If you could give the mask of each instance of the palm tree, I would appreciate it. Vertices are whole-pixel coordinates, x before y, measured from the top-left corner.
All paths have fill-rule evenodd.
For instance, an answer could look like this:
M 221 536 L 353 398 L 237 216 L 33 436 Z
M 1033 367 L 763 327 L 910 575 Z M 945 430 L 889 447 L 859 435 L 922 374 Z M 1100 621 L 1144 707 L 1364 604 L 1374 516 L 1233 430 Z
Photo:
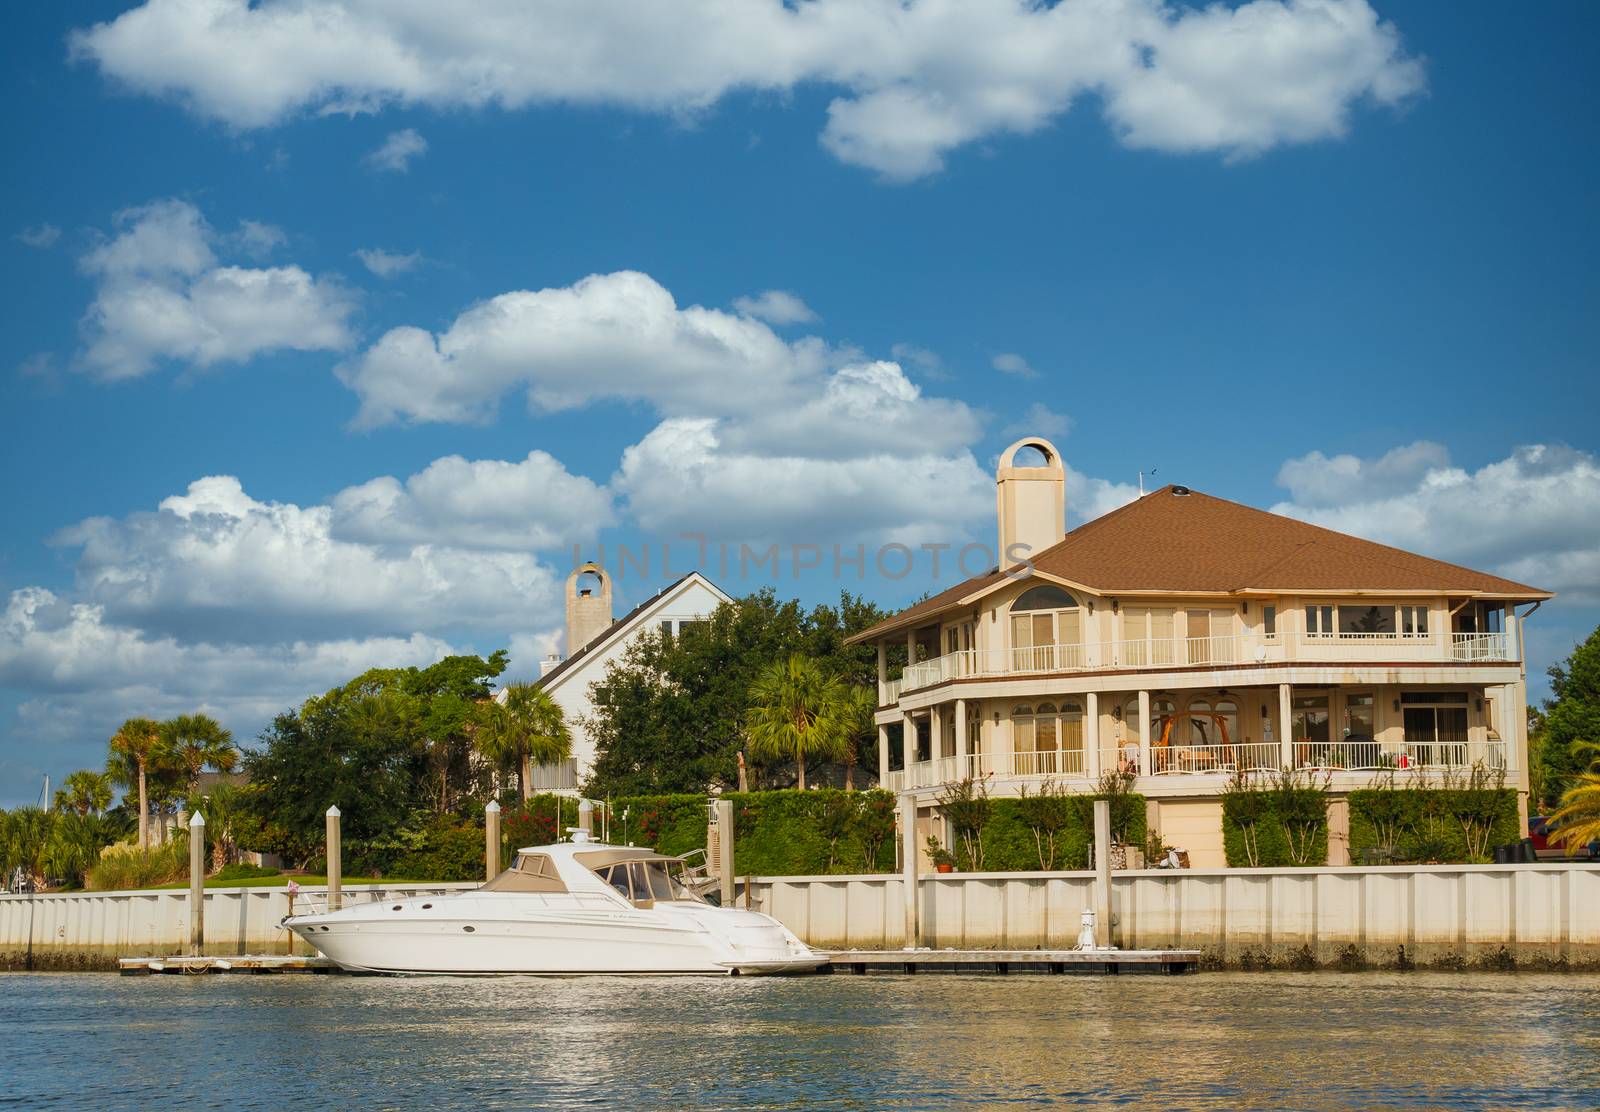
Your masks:
M 854 775 L 859 744 L 862 740 L 876 735 L 877 692 L 874 686 L 841 686 L 841 696 L 843 703 L 841 714 L 845 735 L 846 790 L 854 790 Z
M 480 704 L 474 716 L 472 736 L 474 745 L 485 758 L 501 765 L 517 761 L 520 799 L 526 805 L 531 793 L 532 763 L 545 764 L 565 760 L 571 756 L 571 736 L 561 708 L 542 686 L 514 681 L 506 687 L 501 697 Z
M 137 782 L 139 802 L 139 844 L 141 849 L 147 849 L 149 844 L 149 806 L 147 788 L 147 774 L 151 764 L 159 755 L 162 736 L 161 727 L 151 719 L 135 717 L 125 721 L 109 741 L 112 758 L 107 770 L 113 779 L 127 787 L 130 779 Z
M 775 661 L 760 672 L 750 689 L 746 726 L 751 751 L 755 756 L 771 759 L 794 759 L 797 767 L 797 786 L 801 791 L 806 789 L 806 757 L 841 758 L 847 737 L 845 702 L 839 677 L 823 671 L 813 659 L 795 653 L 786 661 Z
M 183 773 L 186 793 L 193 795 L 201 772 L 208 766 L 220 772 L 232 771 L 238 761 L 238 751 L 232 741 L 231 733 L 210 716 L 200 713 L 189 715 L 180 715 L 161 724 L 160 757 Z
M 1595 755 L 1588 771 L 1578 774 L 1574 783 L 1561 797 L 1561 807 L 1550 816 L 1550 822 L 1555 829 L 1553 840 L 1562 845 L 1570 852 L 1600 839 L 1600 744 L 1580 741 L 1572 746 L 1574 753 L 1589 753 Z
M 7 869 L 21 867 L 27 884 L 31 887 L 43 876 L 46 852 L 55 816 L 39 808 L 27 807 L 13 810 L 9 815 L 5 855 Z
M 235 828 L 245 809 L 245 794 L 241 788 L 232 784 L 216 784 L 203 794 L 195 794 L 186 798 L 186 806 L 189 811 L 204 814 L 206 821 L 205 830 L 212 840 L 212 871 L 216 872 L 231 863 L 236 850 Z
M 112 790 L 112 776 L 108 773 L 97 773 L 90 770 L 77 770 L 66 777 L 60 790 L 55 793 L 54 802 L 58 809 L 74 812 L 81 816 L 92 814 L 99 815 L 110 805 Z

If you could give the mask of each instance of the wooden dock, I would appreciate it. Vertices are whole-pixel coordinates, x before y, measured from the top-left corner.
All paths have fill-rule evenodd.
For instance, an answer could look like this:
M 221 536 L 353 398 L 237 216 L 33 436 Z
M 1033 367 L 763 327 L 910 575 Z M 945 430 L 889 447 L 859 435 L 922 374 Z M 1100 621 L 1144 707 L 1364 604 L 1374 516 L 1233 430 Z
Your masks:
M 278 955 L 198 956 L 177 955 L 150 957 L 127 957 L 118 959 L 119 971 L 122 975 L 231 973 L 247 974 L 326 974 L 340 971 L 332 960 L 322 956 Z
M 910 974 L 929 973 L 989 973 L 993 974 L 1028 973 L 1057 975 L 1142 973 L 1181 974 L 1198 969 L 1200 950 L 1013 950 L 917 949 L 913 950 L 859 950 L 830 952 L 824 972 L 861 974 L 878 973 Z

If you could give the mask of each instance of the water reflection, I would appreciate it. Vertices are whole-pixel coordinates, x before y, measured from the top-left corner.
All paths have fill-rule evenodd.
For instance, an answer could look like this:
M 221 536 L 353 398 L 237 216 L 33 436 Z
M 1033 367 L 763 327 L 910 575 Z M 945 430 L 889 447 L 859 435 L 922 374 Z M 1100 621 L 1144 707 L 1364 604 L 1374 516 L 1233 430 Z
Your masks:
M 8 1079 L 0 1104 L 111 1109 L 183 1104 L 249 1109 L 270 1107 L 831 1108 L 1045 1107 L 1066 1102 L 1171 1108 L 1600 1107 L 1600 978 L 1493 975 L 1205 975 L 1188 977 L 828 977 L 802 979 L 477 979 L 23 976 L 0 977 L 0 1020 Z

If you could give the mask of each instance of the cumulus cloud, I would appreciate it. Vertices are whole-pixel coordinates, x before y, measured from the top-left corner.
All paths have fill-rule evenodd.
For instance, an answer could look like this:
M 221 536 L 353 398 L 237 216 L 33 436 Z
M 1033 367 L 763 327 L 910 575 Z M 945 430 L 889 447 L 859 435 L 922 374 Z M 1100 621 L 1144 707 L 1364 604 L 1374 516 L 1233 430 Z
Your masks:
M 563 549 L 593 540 L 598 530 L 615 522 L 609 492 L 586 477 L 572 475 L 549 454 L 535 450 L 523 461 L 467 460 L 459 456 L 443 457 L 402 482 L 388 475 L 342 490 L 332 501 L 331 534 L 337 539 L 385 545 L 444 544 L 473 549 Z
M 1040 402 L 1033 402 L 1021 417 L 1007 426 L 1003 432 L 1009 437 L 1019 437 L 1028 435 L 1053 436 L 1065 436 L 1070 432 L 1072 425 L 1071 417 L 1057 412 Z
M 735 299 L 734 306 L 740 313 L 780 326 L 817 321 L 818 317 L 798 296 L 788 291 L 776 290 L 767 290 L 753 297 L 745 296 Z
M 413 252 L 406 254 L 391 252 L 376 248 L 370 249 L 359 249 L 353 253 L 370 272 L 381 278 L 387 279 L 414 269 L 421 260 L 421 252 Z
M 455 107 L 601 104 L 676 114 L 701 112 L 735 91 L 834 90 L 820 142 L 838 158 L 900 181 L 935 172 L 953 149 L 996 135 L 1035 133 L 1087 96 L 1096 95 L 1115 134 L 1128 146 L 1168 151 L 1219 151 L 1233 157 L 1344 134 L 1356 104 L 1400 105 L 1423 88 L 1423 69 L 1365 0 L 1255 0 L 1237 7 L 1193 7 L 1164 0 L 1067 0 L 1048 6 L 1005 0 L 829 0 L 643 5 L 612 0 L 576 5 L 479 6 L 471 9 L 357 0 L 148 0 L 136 8 L 71 35 L 72 53 L 133 90 L 177 98 L 196 113 L 241 128 L 268 127 L 297 114 L 378 111 L 391 104 Z
M 256 501 L 233 476 L 212 476 L 193 481 L 185 493 L 164 499 L 156 511 L 88 519 L 59 533 L 57 544 L 79 549 L 74 574 L 82 602 L 101 608 L 111 622 L 184 639 L 264 644 L 294 638 L 405 636 L 416 630 L 495 629 L 545 623 L 559 608 L 559 576 L 527 552 L 486 549 L 458 542 L 455 530 L 472 527 L 471 505 L 451 504 L 434 475 L 418 483 L 422 502 L 411 488 L 397 492 L 388 520 L 370 484 L 348 497 L 341 520 L 358 534 L 370 536 L 391 530 L 384 544 L 335 537 L 332 506 Z M 427 534 L 429 512 L 442 517 L 437 534 Z
M 408 171 L 411 161 L 428 151 L 428 143 L 415 129 L 407 128 L 389 134 L 384 143 L 365 157 L 367 164 L 378 170 L 402 173 Z
M 516 388 L 526 390 L 531 407 L 546 412 L 575 408 L 600 399 L 646 401 L 672 414 L 766 404 L 776 391 L 820 373 L 828 358 L 826 346 L 813 338 L 787 343 L 760 320 L 696 306 L 680 308 L 667 290 L 644 273 L 622 272 L 587 277 L 572 286 L 503 293 L 460 314 L 447 330 L 436 335 L 416 327 L 393 328 L 368 349 L 339 368 L 339 375 L 362 399 L 357 425 L 373 426 L 395 421 L 477 421 L 491 416 L 501 395 Z
M 297 266 L 253 268 L 221 264 L 215 251 L 232 243 L 259 250 L 281 240 L 281 232 L 249 221 L 231 237 L 219 236 L 191 203 L 168 199 L 119 213 L 115 236 L 101 238 L 80 260 L 80 267 L 97 281 L 97 293 L 81 324 L 86 343 L 80 358 L 83 368 L 107 380 L 141 377 L 166 358 L 202 368 L 221 362 L 246 362 L 260 354 L 277 350 L 337 350 L 350 344 L 347 319 L 354 306 L 351 294 L 334 280 L 315 278 Z
M 1088 476 L 1069 465 L 1064 465 L 1065 477 L 1067 525 L 1069 530 L 1089 520 L 1096 518 L 1135 501 L 1139 496 L 1137 485 Z
M 54 245 L 61 235 L 61 229 L 54 225 L 45 223 L 40 225 L 26 227 L 16 234 L 15 238 L 26 246 L 38 249 L 46 249 Z
M 1028 362 L 1024 357 L 1015 353 L 1000 353 L 993 357 L 992 366 L 1003 373 L 1025 379 L 1033 379 L 1038 377 L 1038 373 Z
M 1279 479 L 1296 497 L 1273 508 L 1277 512 L 1559 592 L 1567 603 L 1600 603 L 1600 462 L 1592 453 L 1560 445 L 1531 445 L 1518 448 L 1509 456 L 1471 471 L 1451 465 L 1440 446 L 1419 442 L 1370 461 L 1316 453 L 1285 463 Z M 1329 478 L 1314 477 L 1320 466 Z

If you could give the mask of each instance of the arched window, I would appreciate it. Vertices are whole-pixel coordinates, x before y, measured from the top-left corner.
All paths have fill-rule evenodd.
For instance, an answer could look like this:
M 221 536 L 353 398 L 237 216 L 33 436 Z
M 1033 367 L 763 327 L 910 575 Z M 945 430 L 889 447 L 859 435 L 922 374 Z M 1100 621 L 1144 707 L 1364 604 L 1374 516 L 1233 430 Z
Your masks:
M 1078 601 L 1067 591 L 1052 584 L 1041 584 L 1024 591 L 1011 605 L 1013 669 L 1017 671 L 1046 671 L 1079 666 L 1081 662 L 1081 625 Z

